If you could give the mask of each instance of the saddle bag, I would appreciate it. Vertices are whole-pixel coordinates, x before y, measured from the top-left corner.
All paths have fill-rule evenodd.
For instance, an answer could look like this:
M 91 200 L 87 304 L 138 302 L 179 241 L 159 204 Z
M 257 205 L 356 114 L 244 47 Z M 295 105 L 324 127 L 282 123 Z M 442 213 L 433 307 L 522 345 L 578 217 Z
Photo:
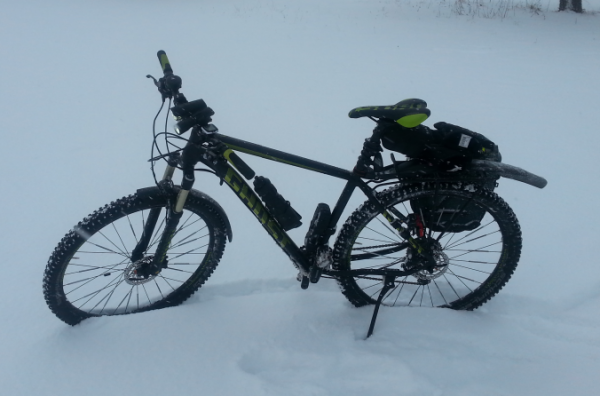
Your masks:
M 440 181 L 462 181 L 467 175 L 460 170 L 473 159 L 484 159 L 501 162 L 501 156 L 497 146 L 483 135 L 455 125 L 442 122 L 434 124 L 435 130 L 421 125 L 415 128 L 405 128 L 390 123 L 382 138 L 382 144 L 387 149 L 405 154 L 408 158 L 421 159 L 435 166 Z M 415 214 L 420 217 L 426 227 L 437 232 L 451 232 L 455 233 L 474 230 L 479 227 L 487 210 L 474 202 L 463 198 L 440 195 L 435 197 L 427 197 L 410 200 L 411 207 Z M 497 177 L 480 175 L 473 181 L 473 175 L 469 175 L 469 180 L 492 191 L 495 188 Z
M 500 161 L 501 157 L 497 145 L 483 135 L 478 133 L 449 123 L 441 122 L 434 124 L 435 130 L 422 125 L 412 128 L 406 128 L 391 122 L 379 124 L 385 129 L 382 136 L 382 144 L 386 149 L 404 154 L 408 157 L 432 161 L 436 165 L 445 162 L 457 164 L 464 164 L 473 159 L 484 159 Z
M 437 232 L 449 232 L 456 233 L 474 230 L 480 226 L 487 210 L 474 202 L 463 198 L 440 195 L 436 197 L 425 197 L 411 200 L 410 203 L 412 209 L 416 215 L 420 216 L 424 226 L 427 228 Z

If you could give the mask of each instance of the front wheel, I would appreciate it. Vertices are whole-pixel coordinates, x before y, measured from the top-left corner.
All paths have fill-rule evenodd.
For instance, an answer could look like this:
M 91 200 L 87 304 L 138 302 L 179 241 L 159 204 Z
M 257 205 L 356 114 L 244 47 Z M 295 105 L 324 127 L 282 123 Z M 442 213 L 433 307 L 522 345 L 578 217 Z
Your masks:
M 44 297 L 49 307 L 58 318 L 73 326 L 88 317 L 134 313 L 163 308 L 180 304 L 192 295 L 211 275 L 221 258 L 230 229 L 228 221 L 219 205 L 207 196 L 195 191 L 188 196 L 182 216 L 168 251 L 166 265 L 158 274 L 137 276 L 138 269 L 151 262 L 164 228 L 169 199 L 156 188 L 149 188 L 106 205 L 84 219 L 62 239 L 52 254 L 46 268 L 43 281 Z M 136 247 L 152 209 L 161 211 L 147 249 L 137 261 L 131 260 L 132 250 Z
M 346 222 L 341 230 L 335 245 L 333 269 L 341 271 L 360 269 L 392 269 L 414 272 L 410 275 L 396 278 L 395 287 L 385 295 L 382 304 L 390 306 L 425 306 L 469 310 L 477 308 L 497 293 L 511 277 L 520 257 L 522 242 L 520 229 L 516 216 L 506 203 L 494 193 L 482 187 L 467 183 L 422 183 L 414 185 L 394 187 L 379 193 L 378 198 L 386 210 L 381 210 L 368 201 L 356 210 Z M 344 295 L 357 307 L 375 303 L 383 286 L 383 275 L 343 275 L 337 279 Z M 395 214 L 395 218 L 401 219 L 413 238 L 427 251 L 421 256 L 390 224 L 384 215 Z

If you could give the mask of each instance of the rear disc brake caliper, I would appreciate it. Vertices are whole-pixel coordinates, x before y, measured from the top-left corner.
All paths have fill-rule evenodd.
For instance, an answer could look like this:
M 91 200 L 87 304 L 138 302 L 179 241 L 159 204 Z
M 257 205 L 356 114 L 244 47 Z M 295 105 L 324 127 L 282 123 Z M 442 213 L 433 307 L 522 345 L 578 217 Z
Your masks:
M 447 271 L 449 260 L 448 256 L 443 252 L 443 248 L 437 240 L 429 237 L 424 237 L 413 240 L 414 244 L 411 243 L 407 250 L 407 261 L 403 265 L 404 269 L 409 270 L 418 270 L 413 275 L 420 281 L 428 283 L 432 280 L 441 276 Z

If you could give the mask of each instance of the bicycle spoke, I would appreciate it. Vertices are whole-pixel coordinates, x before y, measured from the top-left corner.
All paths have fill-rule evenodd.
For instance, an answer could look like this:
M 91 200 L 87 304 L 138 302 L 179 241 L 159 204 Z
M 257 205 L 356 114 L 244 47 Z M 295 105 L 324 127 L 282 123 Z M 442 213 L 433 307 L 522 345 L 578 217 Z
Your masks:
M 138 239 L 130 219 L 128 214 L 126 214 L 127 219 L 131 230 L 137 245 L 138 241 Z
M 172 246 L 171 249 L 175 249 L 176 248 L 187 244 L 192 243 L 208 236 L 210 234 L 206 234 L 204 235 L 203 235 L 194 239 L 189 240 L 185 242 L 180 241 L 180 242 Z
M 129 257 L 129 253 L 125 252 L 110 239 L 101 231 L 99 231 L 98 234 L 102 235 L 105 239 L 117 249 L 120 253 L 122 255 L 126 257 Z M 114 225 L 112 222 L 111 224 L 114 229 Z M 116 229 L 115 230 L 116 232 Z M 119 237 L 120 239 L 120 236 Z
M 458 275 L 453 272 L 449 269 L 448 271 L 449 271 L 456 277 L 460 279 L 464 279 L 477 284 L 480 285 L 483 283 L 475 280 L 471 279 L 461 275 Z
M 484 250 L 483 250 L 480 248 L 476 249 L 445 249 L 445 251 L 465 252 L 469 253 L 473 252 L 480 253 L 502 253 L 502 251 Z M 501 242 L 499 242 L 494 243 L 497 244 Z
M 459 294 L 458 294 L 456 290 L 450 281 L 447 279 L 446 274 L 443 274 L 443 276 L 446 281 L 450 287 L 454 292 L 459 299 L 461 298 Z
M 166 280 L 170 278 L 167 278 L 161 275 L 159 275 L 160 278 L 164 280 L 167 285 L 174 291 L 177 290 L 167 281 L 169 280 Z
M 132 285 L 131 289 L 129 293 L 129 297 L 125 308 L 125 312 L 129 311 L 128 310 L 129 305 L 131 300 L 131 297 L 133 293 L 133 290 L 135 286 Z
M 389 241 L 376 239 L 364 237 L 360 237 L 360 236 L 356 239 L 367 240 L 376 242 L 385 243 L 389 243 Z
M 92 271 L 100 269 L 114 269 L 116 265 L 117 266 L 123 264 L 123 263 L 124 262 L 118 263 L 111 266 L 96 266 L 81 264 L 76 264 L 72 263 L 68 266 L 83 267 L 88 268 L 79 271 L 67 272 L 66 271 L 65 276 L 86 272 Z
M 405 285 L 405 283 L 401 283 L 401 285 L 393 304 L 391 305 L 394 306 L 395 306 L 398 299 Z M 408 276 L 405 276 L 403 280 L 405 282 L 407 280 Z M 397 287 L 396 285 L 395 290 Z
M 171 278 L 167 277 L 166 278 L 163 274 L 159 275 L 159 277 L 166 280 L 170 280 L 174 282 L 183 283 L 184 283 L 184 281 Z
M 129 293 L 125 295 L 121 301 L 113 311 L 113 314 L 115 314 L 119 311 L 118 310 L 123 303 L 125 301 L 132 291 L 133 289 L 133 285 Z M 125 310 L 126 312 L 126 309 Z
M 419 289 L 421 286 L 417 287 L 410 300 L 408 303 L 408 306 L 410 306 L 414 298 L 417 294 Z
M 395 237 L 397 236 L 397 231 L 396 231 L 390 227 L 389 221 L 387 224 L 380 219 L 378 215 L 376 218 L 376 220 L 384 227 Z M 396 238 L 392 238 L 382 235 L 383 236 L 393 241 L 398 241 L 400 240 Z
M 204 245 L 199 247 L 191 250 L 190 251 L 179 254 L 172 259 L 174 259 L 178 258 L 187 254 L 194 254 L 191 252 L 195 252 L 195 251 L 205 247 L 209 245 L 207 244 Z
M 199 263 L 175 263 L 169 262 L 169 269 L 170 267 L 171 266 L 176 265 L 180 265 L 180 266 L 182 265 L 191 266 L 191 265 L 195 266 L 199 266 Z
M 130 256 L 129 252 L 119 232 L 116 227 L 114 222 L 111 224 L 113 228 L 117 234 L 118 237 L 127 255 Z
M 116 254 L 122 256 L 126 258 L 130 258 L 127 255 L 121 252 L 118 252 L 113 250 L 97 244 L 88 240 L 86 242 L 99 248 L 102 249 L 106 250 L 107 253 L 111 253 Z
M 80 307 L 84 306 L 88 302 L 94 297 L 107 288 L 111 287 L 113 283 L 118 281 L 119 277 L 116 277 L 111 280 L 106 286 L 88 294 L 71 301 L 71 303 L 74 303 L 79 301 L 90 296 L 91 296 L 85 303 L 80 306 Z M 66 295 L 75 290 L 72 290 L 71 292 L 67 293 L 65 293 Z
M 143 283 L 142 285 L 141 285 L 147 298 L 149 305 L 153 304 L 152 303 L 149 296 L 145 286 Z
M 497 265 L 497 263 L 493 262 L 488 262 L 472 260 L 463 260 L 449 259 L 453 261 L 454 261 L 470 263 L 481 264 L 493 265 Z
M 390 241 L 395 242 L 399 240 L 391 238 L 389 236 L 382 234 L 382 233 L 375 230 L 369 227 L 365 227 L 376 234 L 380 235 L 380 236 L 389 240 Z M 377 218 L 377 220 L 381 222 L 382 221 Z
M 161 289 L 160 290 L 160 285 L 159 287 L 157 280 L 156 282 L 156 278 L 153 279 L 154 283 L 159 291 L 160 294 L 162 299 L 164 299 L 164 296 Z
M 188 225 L 187 226 L 187 221 L 192 217 L 193 213 L 190 213 L 190 215 L 188 218 L 180 227 L 175 233 L 175 235 L 184 229 L 189 227 L 193 225 L 202 220 L 203 219 L 199 218 L 194 221 Z M 205 225 L 196 232 L 198 232 L 203 230 L 207 228 L 207 226 Z
M 460 276 L 456 275 L 451 269 L 448 269 L 448 273 L 449 272 L 453 275 L 468 289 L 470 293 L 474 291 L 465 283 L 463 281 Z
M 474 250 L 465 250 L 465 252 L 459 255 L 452 257 L 452 259 L 457 259 L 455 258 L 461 257 L 465 255 L 475 251 L 478 249 L 484 249 L 491 246 L 497 245 L 502 243 L 502 241 L 499 241 L 485 246 L 483 246 Z
M 370 298 L 373 299 L 373 295 L 374 296 L 380 293 L 383 288 L 384 288 L 383 285 L 383 281 L 380 281 L 382 282 L 377 283 L 383 286 L 380 288 L 374 293 L 370 295 Z
M 448 248 L 452 248 L 458 246 L 483 238 L 487 236 L 495 234 L 500 232 L 500 230 L 498 230 L 493 232 L 479 236 L 475 238 L 471 239 L 461 243 L 452 245 L 453 246 L 448 246 Z
M 74 291 L 87 284 L 95 279 L 99 278 L 100 276 L 104 276 L 109 272 L 107 271 L 103 273 L 87 279 L 91 279 L 89 281 L 72 290 L 64 294 L 68 294 Z M 78 281 L 74 281 L 74 282 L 63 284 L 63 286 L 67 286 L 71 284 L 78 283 L 80 282 Z M 117 266 L 123 264 L 121 263 L 117 264 L 113 267 L 113 268 Z
M 435 280 L 434 278 L 433 281 L 433 282 L 444 301 L 447 306 L 448 304 L 448 303 L 446 299 L 439 286 Z
M 483 271 L 468 267 L 453 263 L 451 264 L 454 266 L 459 267 L 467 269 L 481 273 L 488 275 L 491 275 L 491 272 L 487 272 Z
M 117 283 L 110 292 L 110 293 L 107 294 L 107 297 L 105 302 L 101 310 L 100 309 L 100 314 L 102 314 L 106 308 L 106 307 L 108 303 L 112 297 L 116 288 L 124 281 L 121 281 Z M 95 307 L 91 309 L 95 309 Z
M 481 225 L 474 230 L 473 230 L 462 237 L 458 240 L 454 242 L 457 243 L 464 239 L 469 237 L 474 234 L 480 231 L 491 224 L 495 222 L 495 221 L 493 218 L 492 220 L 483 226 L 481 226 Z M 449 240 L 444 247 L 444 249 L 447 249 L 451 247 L 446 246 L 449 244 Z
M 160 239 L 159 236 L 163 234 L 160 232 L 165 222 L 166 215 L 165 217 L 164 215 L 158 227 L 155 227 L 154 234 L 148 247 L 145 251 L 150 251 L 152 247 L 156 244 L 157 244 Z
M 431 291 L 431 289 L 428 283 L 427 287 L 430 298 L 431 306 L 434 307 L 433 297 Z
M 169 267 L 166 268 L 166 269 L 180 272 L 192 274 L 195 272 L 189 271 L 185 271 L 180 269 L 174 268 L 173 268 L 169 266 Z

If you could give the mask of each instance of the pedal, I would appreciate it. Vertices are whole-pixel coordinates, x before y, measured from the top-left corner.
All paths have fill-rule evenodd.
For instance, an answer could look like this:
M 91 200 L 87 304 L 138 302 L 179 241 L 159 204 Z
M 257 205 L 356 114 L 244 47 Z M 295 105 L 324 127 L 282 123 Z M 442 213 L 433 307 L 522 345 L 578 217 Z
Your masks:
M 305 276 L 302 276 L 301 281 L 301 288 L 305 290 L 306 289 L 308 288 L 310 281 L 309 283 L 309 278 Z
M 322 269 L 317 266 L 312 266 L 310 269 L 309 277 L 309 281 L 312 283 L 316 283 L 318 282 L 320 278 L 322 273 Z

